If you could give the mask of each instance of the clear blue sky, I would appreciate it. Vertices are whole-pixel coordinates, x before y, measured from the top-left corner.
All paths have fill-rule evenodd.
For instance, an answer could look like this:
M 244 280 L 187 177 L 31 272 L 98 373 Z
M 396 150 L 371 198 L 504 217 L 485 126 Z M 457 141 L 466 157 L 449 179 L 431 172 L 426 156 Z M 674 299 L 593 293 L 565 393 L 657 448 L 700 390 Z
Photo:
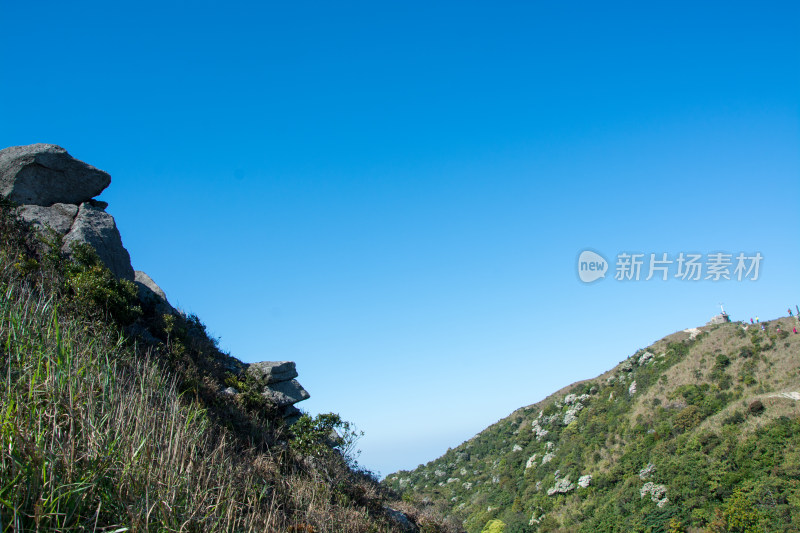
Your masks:
M 312 398 L 301 405 L 313 413 L 335 411 L 364 430 L 361 463 L 383 474 L 429 461 L 507 414 L 575 380 L 593 377 L 667 333 L 704 324 L 723 301 L 733 318 L 775 318 L 800 301 L 800 216 L 800 9 L 796 2 L 547 3 L 543 2 L 150 2 L 1 2 L 0 147 L 47 141 L 112 174 L 112 186 L 104 193 L 137 269 L 145 270 L 162 286 L 173 303 L 200 316 L 225 349 L 245 361 L 293 359 Z M 599 281 L 586 286 L 577 279 L 577 255 L 588 247 L 613 261 L 619 252 L 760 252 L 764 257 L 758 281 Z

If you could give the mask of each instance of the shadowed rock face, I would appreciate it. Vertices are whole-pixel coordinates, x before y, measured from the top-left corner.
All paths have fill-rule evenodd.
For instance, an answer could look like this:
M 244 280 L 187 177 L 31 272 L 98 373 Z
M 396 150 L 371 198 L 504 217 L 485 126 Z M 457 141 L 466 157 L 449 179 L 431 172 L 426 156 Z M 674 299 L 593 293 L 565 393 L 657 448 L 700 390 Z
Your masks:
M 98 195 L 110 184 L 111 178 L 107 173 L 72 157 L 60 146 L 48 144 L 33 144 L 33 145 L 10 147 L 0 151 L 0 194 L 17 204 L 26 205 L 50 206 L 56 203 L 73 204 L 77 205 L 87 201 Z

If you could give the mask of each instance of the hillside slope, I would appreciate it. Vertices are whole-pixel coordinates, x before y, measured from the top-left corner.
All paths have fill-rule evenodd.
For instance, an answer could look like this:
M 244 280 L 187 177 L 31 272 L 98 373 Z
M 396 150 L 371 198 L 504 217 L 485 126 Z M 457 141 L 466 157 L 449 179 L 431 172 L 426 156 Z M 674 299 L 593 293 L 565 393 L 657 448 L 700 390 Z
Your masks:
M 796 319 L 788 317 L 753 326 L 727 323 L 675 333 L 637 352 L 597 378 L 573 384 L 538 403 L 520 409 L 439 458 L 412 471 L 401 471 L 387 477 L 385 484 L 402 493 L 407 501 L 446 502 L 450 514 L 462 521 L 469 531 L 648 531 L 800 531 L 800 335 L 791 334 Z
M 289 426 L 283 408 L 263 392 L 263 383 L 242 369 L 245 365 L 220 350 L 198 318 L 164 306 L 164 302 L 142 297 L 132 281 L 114 276 L 88 244 L 72 246 L 67 256 L 58 232 L 38 231 L 17 217 L 18 208 L 0 197 L 0 476 L 0 532 L 47 531 L 263 531 L 316 533 L 418 531 L 417 523 L 442 530 L 433 516 L 407 507 L 408 516 L 392 509 L 392 495 L 368 472 L 359 468 L 350 452 L 358 434 L 335 413 L 303 418 Z

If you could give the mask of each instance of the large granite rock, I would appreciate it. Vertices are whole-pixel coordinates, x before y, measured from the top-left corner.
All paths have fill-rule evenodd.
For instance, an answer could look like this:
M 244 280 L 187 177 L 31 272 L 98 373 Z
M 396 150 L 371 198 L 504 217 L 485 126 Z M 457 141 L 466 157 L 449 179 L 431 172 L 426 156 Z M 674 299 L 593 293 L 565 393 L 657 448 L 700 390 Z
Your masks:
M 64 239 L 64 251 L 69 252 L 73 243 L 87 243 L 94 248 L 98 256 L 114 275 L 119 278 L 134 281 L 135 277 L 128 251 L 124 247 L 113 217 L 104 211 L 104 203 L 98 202 L 84 202 L 80 206 L 76 217 L 69 232 Z
M 259 381 L 265 384 L 271 384 L 279 382 L 291 380 L 298 377 L 295 363 L 291 361 L 265 361 L 251 364 L 248 368 L 248 373 Z
M 51 206 L 56 203 L 81 204 L 100 194 L 111 182 L 109 174 L 70 156 L 64 148 L 49 144 L 31 144 L 33 145 L 9 147 L 0 151 L 0 194 L 17 204 L 26 205 Z

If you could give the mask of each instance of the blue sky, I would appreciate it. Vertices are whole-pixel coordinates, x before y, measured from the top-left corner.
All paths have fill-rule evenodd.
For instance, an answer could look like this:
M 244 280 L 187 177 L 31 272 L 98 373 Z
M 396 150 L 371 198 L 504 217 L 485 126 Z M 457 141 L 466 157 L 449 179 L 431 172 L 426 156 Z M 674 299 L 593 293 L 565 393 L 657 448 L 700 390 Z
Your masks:
M 112 186 L 104 193 L 136 268 L 148 272 L 179 307 L 199 315 L 224 348 L 244 361 L 293 359 L 312 398 L 300 405 L 313 413 L 335 411 L 364 430 L 361 463 L 383 474 L 429 461 L 502 417 L 574 381 L 598 375 L 638 349 L 674 331 L 704 324 L 723 301 L 734 319 L 777 317 L 800 301 L 797 267 L 800 257 L 800 114 L 800 11 L 795 2 L 547 3 L 420 2 L 388 3 L 273 2 L 30 2 L 1 4 L 0 147 L 47 141 L 112 174 Z M 600 281 L 586 285 L 577 280 L 577 256 L 589 247 L 613 262 L 619 252 L 763 254 L 758 281 Z

